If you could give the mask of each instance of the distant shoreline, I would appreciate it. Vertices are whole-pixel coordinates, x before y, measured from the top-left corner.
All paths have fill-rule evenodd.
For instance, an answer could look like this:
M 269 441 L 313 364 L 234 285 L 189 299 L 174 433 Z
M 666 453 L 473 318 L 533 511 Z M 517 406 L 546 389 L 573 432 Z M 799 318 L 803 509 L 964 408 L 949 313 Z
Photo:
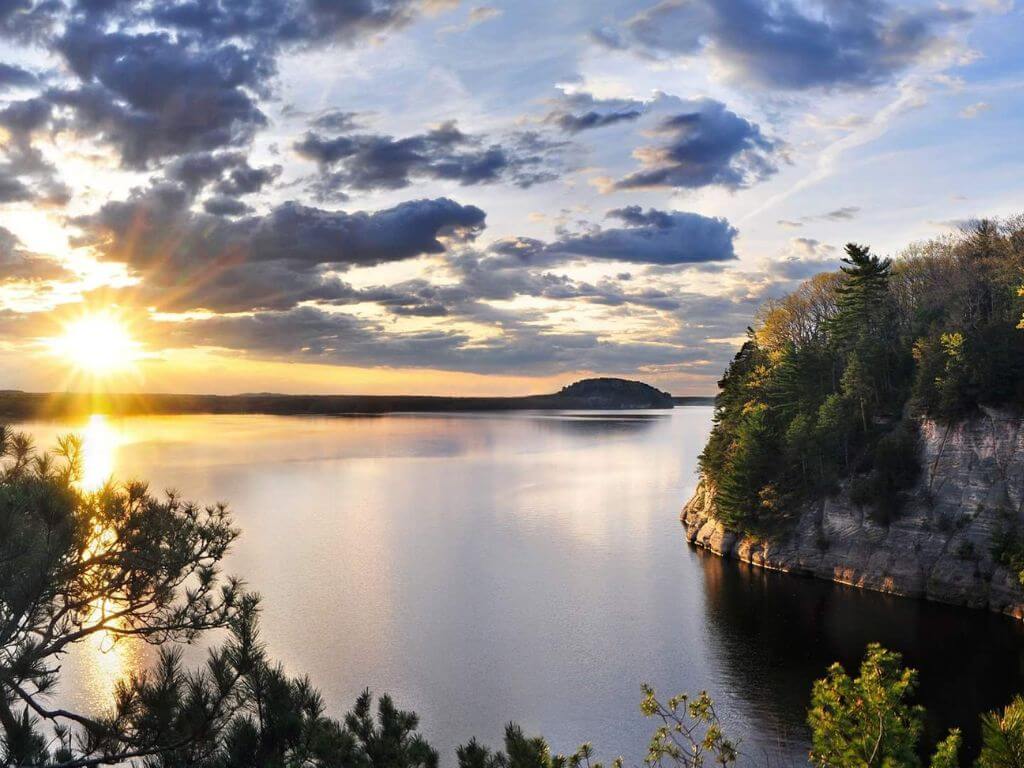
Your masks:
M 99 413 L 118 416 L 216 414 L 305 415 L 373 415 L 404 412 L 463 412 L 480 411 L 501 412 L 525 410 L 622 410 L 647 407 L 627 400 L 611 403 L 561 393 L 514 397 L 476 397 L 361 395 L 306 395 L 266 394 L 214 395 L 104 393 L 34 393 L 18 391 L 0 391 L 0 421 L 78 417 Z M 673 397 L 672 406 L 710 405 L 714 398 L 696 397 Z

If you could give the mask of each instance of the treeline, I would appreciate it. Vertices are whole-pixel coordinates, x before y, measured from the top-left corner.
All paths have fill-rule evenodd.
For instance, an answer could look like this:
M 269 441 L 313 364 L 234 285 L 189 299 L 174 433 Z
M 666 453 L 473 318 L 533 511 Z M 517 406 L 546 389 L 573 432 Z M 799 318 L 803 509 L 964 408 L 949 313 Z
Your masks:
M 894 260 L 873 255 L 867 246 L 848 244 L 838 272 L 816 275 L 783 299 L 766 303 L 719 384 L 713 431 L 699 461 L 702 474 L 715 490 L 718 515 L 732 529 L 768 535 L 795 514 L 803 502 L 834 492 L 840 479 L 851 478 L 851 499 L 868 508 L 880 523 L 887 523 L 898 511 L 905 491 L 917 480 L 916 417 L 923 414 L 942 420 L 958 419 L 981 405 L 1021 402 L 1024 395 L 1024 334 L 1018 328 L 1024 308 L 1024 216 L 1008 220 L 974 222 L 957 235 L 912 246 Z
M 61 439 L 54 454 L 37 454 L 27 436 L 0 429 L 0 766 L 7 768 L 78 768 L 135 765 L 151 768 L 437 768 L 440 756 L 419 731 L 419 719 L 384 696 L 375 703 L 367 691 L 341 720 L 329 716 L 321 695 L 308 679 L 290 676 L 270 658 L 257 633 L 258 599 L 237 581 L 220 577 L 218 566 L 237 534 L 225 506 L 199 507 L 172 494 L 157 499 L 139 482 L 87 493 L 80 490 L 81 444 L 73 438 Z M 917 674 L 902 667 L 899 655 L 871 645 L 856 678 L 836 664 L 813 687 L 808 715 L 811 737 L 810 763 L 823 768 L 919 768 L 924 711 L 912 703 Z M 742 743 L 727 736 L 708 694 L 661 700 L 645 686 L 639 710 L 656 724 L 643 763 L 652 768 L 730 768 L 742 755 Z M 60 680 L 60 660 L 72 647 L 100 636 L 108 642 L 145 641 L 161 647 L 159 662 L 120 682 L 112 709 L 102 714 L 55 708 L 48 699 Z M 472 740 L 456 749 L 457 768 L 601 768 L 589 743 L 570 755 L 555 755 L 542 737 L 526 735 L 516 724 L 507 725 L 503 745 L 496 750 Z M 983 716 L 979 768 L 1024 767 L 1024 700 L 1016 699 L 1002 712 Z M 228 640 L 212 648 L 202 669 L 185 670 L 177 644 L 227 629 Z M 930 762 L 932 768 L 954 768 L 961 750 L 960 732 L 954 730 L 939 744 Z

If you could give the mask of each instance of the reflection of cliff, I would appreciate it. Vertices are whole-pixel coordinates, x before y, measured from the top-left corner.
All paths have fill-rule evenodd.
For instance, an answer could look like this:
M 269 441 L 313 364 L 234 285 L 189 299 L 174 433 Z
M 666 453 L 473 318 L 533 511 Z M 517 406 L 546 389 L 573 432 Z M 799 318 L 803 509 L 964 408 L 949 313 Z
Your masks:
M 715 521 L 714 491 L 702 482 L 681 515 L 689 540 L 716 553 L 776 570 L 796 572 L 880 591 L 993 610 L 1024 617 L 1024 592 L 1016 572 L 993 561 L 993 543 L 1007 531 L 1024 530 L 1024 433 L 1019 415 L 990 409 L 984 414 L 948 427 L 926 419 L 922 424 L 920 445 L 921 477 L 897 519 L 887 526 L 873 521 L 868 511 L 853 504 L 846 490 L 806 508 L 791 530 L 770 540 L 732 534 Z
M 1003 705 L 1024 687 L 1024 626 L 1006 617 L 920 601 L 912 601 L 822 581 L 791 576 L 725 560 L 702 551 L 700 560 L 704 570 L 706 624 L 719 673 L 744 704 L 740 708 L 759 724 L 758 732 L 776 734 L 781 744 L 747 743 L 745 752 L 757 758 L 762 750 L 792 758 L 792 762 L 804 762 L 809 738 L 802 715 L 808 704 L 811 686 L 834 660 L 854 670 L 868 643 L 877 642 L 902 653 L 907 664 L 920 672 L 919 700 L 929 708 L 927 743 L 952 726 L 963 728 L 969 750 L 977 749 L 977 714 Z

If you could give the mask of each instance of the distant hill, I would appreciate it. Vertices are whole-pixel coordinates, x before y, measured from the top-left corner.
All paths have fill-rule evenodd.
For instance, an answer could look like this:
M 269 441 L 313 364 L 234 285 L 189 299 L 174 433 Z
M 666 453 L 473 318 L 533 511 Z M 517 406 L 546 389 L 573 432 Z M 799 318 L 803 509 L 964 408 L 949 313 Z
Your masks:
M 641 382 L 612 378 L 598 378 L 579 381 L 553 394 L 513 397 L 365 396 L 361 395 L 292 395 L 268 393 L 221 396 L 215 395 L 140 394 L 31 393 L 16 391 L 0 391 L 0 422 L 40 418 L 55 418 L 102 413 L 115 415 L 231 414 L 305 415 L 350 415 L 404 412 L 446 412 L 540 410 L 575 410 L 673 408 L 672 396 Z
M 565 387 L 554 397 L 560 400 L 575 403 L 569 407 L 578 408 L 613 409 L 620 408 L 672 408 L 674 403 L 671 395 L 642 382 L 617 378 L 594 378 L 579 381 Z

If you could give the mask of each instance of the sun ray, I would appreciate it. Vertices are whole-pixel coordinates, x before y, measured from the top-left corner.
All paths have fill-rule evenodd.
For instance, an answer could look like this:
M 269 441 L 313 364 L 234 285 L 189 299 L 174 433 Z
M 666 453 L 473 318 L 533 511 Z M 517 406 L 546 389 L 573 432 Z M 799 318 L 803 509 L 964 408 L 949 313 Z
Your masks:
M 62 334 L 48 341 L 51 352 L 65 361 L 75 372 L 95 381 L 132 371 L 142 356 L 142 346 L 132 335 L 123 319 L 111 310 L 82 313 L 64 325 Z

